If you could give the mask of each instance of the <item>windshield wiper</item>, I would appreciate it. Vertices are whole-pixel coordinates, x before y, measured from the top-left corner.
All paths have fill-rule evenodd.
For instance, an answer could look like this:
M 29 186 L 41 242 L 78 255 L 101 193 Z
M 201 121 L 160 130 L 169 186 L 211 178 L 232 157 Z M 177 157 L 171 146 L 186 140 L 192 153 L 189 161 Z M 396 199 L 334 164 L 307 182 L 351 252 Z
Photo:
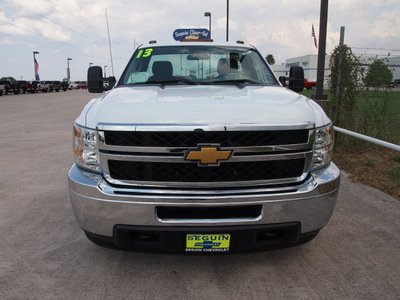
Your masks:
M 191 85 L 198 85 L 199 83 L 189 79 L 183 78 L 171 78 L 173 79 L 159 80 L 153 80 L 151 81 L 143 82 L 143 84 L 149 83 L 150 84 L 163 84 L 161 85 L 172 83 L 178 83 L 180 82 L 185 83 Z
M 222 80 L 218 80 L 212 81 L 212 84 L 224 84 L 228 83 L 237 84 L 242 84 L 246 83 L 255 84 L 263 84 L 263 83 L 250 79 L 245 78 L 241 78 L 239 79 Z

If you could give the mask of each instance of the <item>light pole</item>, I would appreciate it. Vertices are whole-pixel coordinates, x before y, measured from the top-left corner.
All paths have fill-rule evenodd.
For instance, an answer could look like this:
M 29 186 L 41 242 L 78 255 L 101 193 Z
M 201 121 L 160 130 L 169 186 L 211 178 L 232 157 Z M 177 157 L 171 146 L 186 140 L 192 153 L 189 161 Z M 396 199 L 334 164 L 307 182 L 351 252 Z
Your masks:
M 106 71 L 107 65 L 105 65 L 104 68 L 104 77 L 106 77 Z
M 70 72 L 69 61 L 73 59 L 71 58 L 67 58 L 67 77 L 69 82 L 70 80 Z
M 209 39 L 211 39 L 211 13 L 209 12 L 205 12 L 204 16 L 207 17 L 209 17 L 209 29 L 210 35 Z
M 40 80 L 38 72 L 38 66 L 35 56 L 36 54 L 40 54 L 39 53 L 38 51 L 33 51 L 34 65 L 34 75 L 35 81 L 39 81 Z
M 226 32 L 226 40 L 228 43 L 229 29 L 229 0 L 227 0 L 227 17 Z

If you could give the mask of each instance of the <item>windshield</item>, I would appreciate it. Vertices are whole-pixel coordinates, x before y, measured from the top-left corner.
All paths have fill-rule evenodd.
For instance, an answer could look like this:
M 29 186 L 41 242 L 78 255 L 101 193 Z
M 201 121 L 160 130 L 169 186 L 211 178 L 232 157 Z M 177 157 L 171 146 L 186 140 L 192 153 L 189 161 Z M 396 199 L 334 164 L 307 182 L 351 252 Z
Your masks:
M 118 85 L 153 84 L 236 84 L 279 85 L 271 71 L 258 52 L 251 48 L 216 46 L 186 46 L 179 46 L 151 47 L 138 49 L 128 65 Z

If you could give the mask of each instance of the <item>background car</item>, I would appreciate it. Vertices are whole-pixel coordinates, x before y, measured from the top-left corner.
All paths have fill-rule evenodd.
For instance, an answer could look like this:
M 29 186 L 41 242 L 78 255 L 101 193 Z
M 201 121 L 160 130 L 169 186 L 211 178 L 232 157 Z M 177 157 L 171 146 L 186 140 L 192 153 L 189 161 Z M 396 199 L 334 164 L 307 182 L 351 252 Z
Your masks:
M 74 89 L 78 89 L 78 85 L 77 83 L 73 81 L 69 81 L 68 83 L 69 85 L 68 89 L 70 90 Z
M 400 79 L 395 79 L 392 83 L 391 81 L 391 85 L 393 88 L 400 87 Z
M 2 85 L 4 89 L 3 93 L 6 95 L 8 94 L 10 89 L 11 89 L 11 85 L 10 81 L 5 80 L 1 80 L 0 83 L 0 85 Z
M 82 81 L 78 83 L 77 88 L 78 89 L 87 89 L 87 83 L 86 81 Z

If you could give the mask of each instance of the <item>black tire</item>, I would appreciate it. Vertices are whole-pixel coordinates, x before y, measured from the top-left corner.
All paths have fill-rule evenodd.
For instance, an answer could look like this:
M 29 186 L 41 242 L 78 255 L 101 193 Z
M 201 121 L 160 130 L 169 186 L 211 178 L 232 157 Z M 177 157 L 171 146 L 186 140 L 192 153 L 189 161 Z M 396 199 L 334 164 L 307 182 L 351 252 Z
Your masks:
M 311 87 L 311 90 L 315 90 L 315 85 L 311 85 L 310 89 Z

